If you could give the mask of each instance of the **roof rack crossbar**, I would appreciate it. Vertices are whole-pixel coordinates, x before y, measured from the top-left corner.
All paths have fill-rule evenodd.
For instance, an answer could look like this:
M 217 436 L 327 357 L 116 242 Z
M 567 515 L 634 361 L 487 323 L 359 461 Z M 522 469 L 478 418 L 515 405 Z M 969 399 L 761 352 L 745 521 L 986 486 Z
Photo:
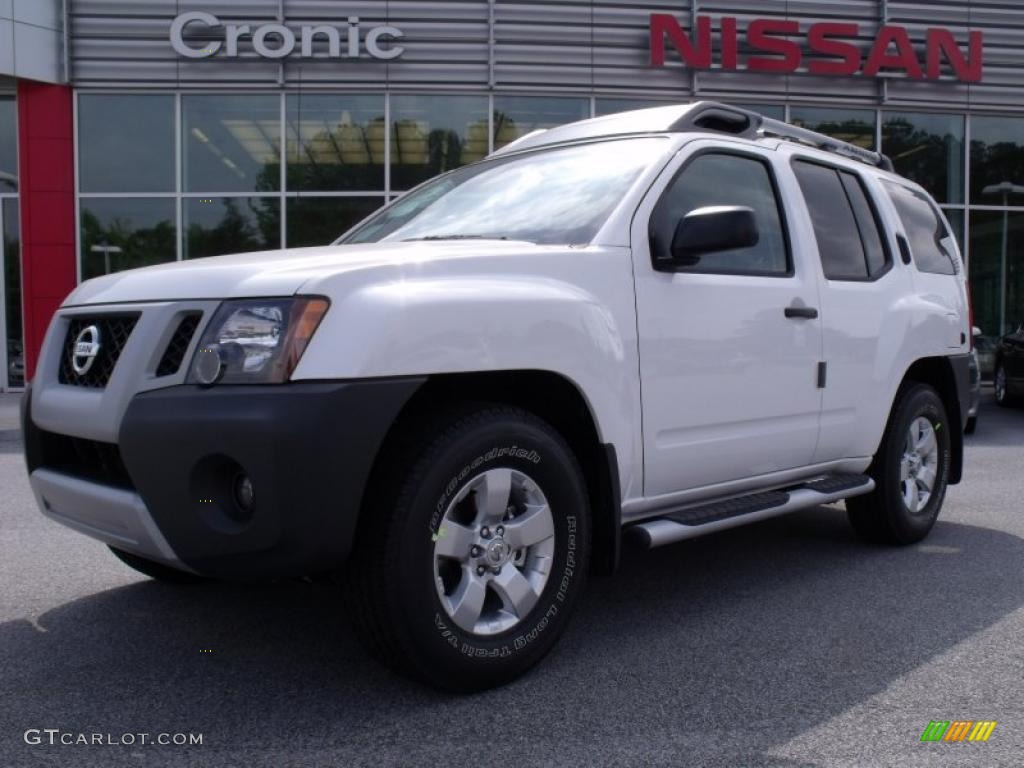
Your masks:
M 803 128 L 770 118 L 762 118 L 759 132 L 762 136 L 779 138 L 803 144 L 862 162 L 887 171 L 894 171 L 892 162 L 886 155 Z
M 723 132 L 749 139 L 761 137 L 772 137 L 795 142 L 833 153 L 890 171 L 894 169 L 889 158 L 880 153 L 775 119 L 765 117 L 756 112 L 712 101 L 703 101 L 698 103 L 670 128 L 674 132 L 707 131 Z

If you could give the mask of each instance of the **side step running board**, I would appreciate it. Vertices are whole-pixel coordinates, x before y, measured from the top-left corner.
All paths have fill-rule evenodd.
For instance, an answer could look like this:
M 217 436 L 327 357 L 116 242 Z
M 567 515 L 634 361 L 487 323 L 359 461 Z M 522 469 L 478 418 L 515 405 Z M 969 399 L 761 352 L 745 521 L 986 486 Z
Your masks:
M 686 508 L 627 528 L 626 533 L 637 539 L 648 549 L 761 520 L 802 509 L 835 502 L 843 499 L 870 493 L 875 487 L 874 480 L 866 475 L 841 474 L 828 476 L 821 479 L 786 489 L 748 495 Z

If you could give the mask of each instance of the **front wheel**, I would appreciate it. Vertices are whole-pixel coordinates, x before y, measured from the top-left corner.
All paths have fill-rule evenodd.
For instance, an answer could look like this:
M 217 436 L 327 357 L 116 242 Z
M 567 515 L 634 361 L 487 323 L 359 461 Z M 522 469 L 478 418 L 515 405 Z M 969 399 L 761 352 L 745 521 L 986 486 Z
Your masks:
M 540 661 L 562 633 L 584 584 L 589 558 L 590 522 L 586 487 L 578 462 L 561 436 L 543 421 L 518 408 L 483 406 L 457 413 L 405 435 L 404 447 L 383 458 L 389 465 L 371 487 L 348 575 L 348 594 L 358 636 L 371 653 L 391 668 L 440 688 L 457 691 L 479 691 L 512 681 Z
M 876 489 L 868 495 L 848 499 L 846 504 L 851 525 L 860 536 L 874 542 L 905 545 L 920 541 L 929 533 L 937 518 L 945 496 L 951 459 L 949 424 L 941 398 L 933 388 L 925 384 L 911 383 L 900 389 L 879 449 L 868 472 L 876 482 Z

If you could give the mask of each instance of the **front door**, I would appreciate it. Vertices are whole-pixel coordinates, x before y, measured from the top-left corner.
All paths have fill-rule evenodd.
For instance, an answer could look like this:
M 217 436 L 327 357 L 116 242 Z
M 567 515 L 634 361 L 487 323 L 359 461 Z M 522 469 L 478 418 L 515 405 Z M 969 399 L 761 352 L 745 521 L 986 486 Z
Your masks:
M 668 172 L 673 178 L 661 192 L 653 191 L 634 219 L 632 238 L 636 282 L 645 466 L 645 496 L 655 496 L 805 466 L 811 462 L 817 438 L 821 401 L 816 372 L 821 353 L 820 321 L 813 316 L 818 304 L 818 279 L 800 256 L 800 242 L 794 242 L 780 195 L 773 151 L 745 147 L 726 151 L 701 141 L 688 145 Z M 760 235 L 757 245 L 702 257 L 694 266 L 675 272 L 656 271 L 651 262 L 669 242 L 678 219 L 697 208 L 719 205 L 747 206 L 754 211 Z

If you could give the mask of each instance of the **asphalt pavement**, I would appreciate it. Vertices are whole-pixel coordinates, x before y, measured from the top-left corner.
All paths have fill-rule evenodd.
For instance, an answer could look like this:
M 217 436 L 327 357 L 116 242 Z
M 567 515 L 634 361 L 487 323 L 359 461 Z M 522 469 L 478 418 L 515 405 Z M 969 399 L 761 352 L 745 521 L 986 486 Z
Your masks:
M 940 521 L 925 543 L 902 549 L 867 546 L 853 537 L 841 507 L 825 507 L 645 553 L 628 550 L 617 576 L 593 581 L 571 627 L 549 659 L 527 677 L 500 690 L 467 697 L 440 695 L 375 666 L 355 642 L 348 617 L 330 584 L 295 581 L 266 586 L 210 585 L 177 588 L 148 581 L 117 561 L 103 546 L 44 519 L 35 509 L 25 475 L 12 398 L 0 398 L 0 766 L 475 766 L 850 766 L 1021 766 L 1024 753 L 1024 411 L 997 410 L 987 392 L 976 435 L 969 437 L 965 483 L 951 489 Z M 920 736 L 931 720 L 994 720 L 998 723 L 987 743 L 921 743 Z M 202 734 L 201 746 L 126 744 L 128 734 Z M 57 729 L 56 740 L 99 734 L 117 744 L 49 745 L 46 729 Z

